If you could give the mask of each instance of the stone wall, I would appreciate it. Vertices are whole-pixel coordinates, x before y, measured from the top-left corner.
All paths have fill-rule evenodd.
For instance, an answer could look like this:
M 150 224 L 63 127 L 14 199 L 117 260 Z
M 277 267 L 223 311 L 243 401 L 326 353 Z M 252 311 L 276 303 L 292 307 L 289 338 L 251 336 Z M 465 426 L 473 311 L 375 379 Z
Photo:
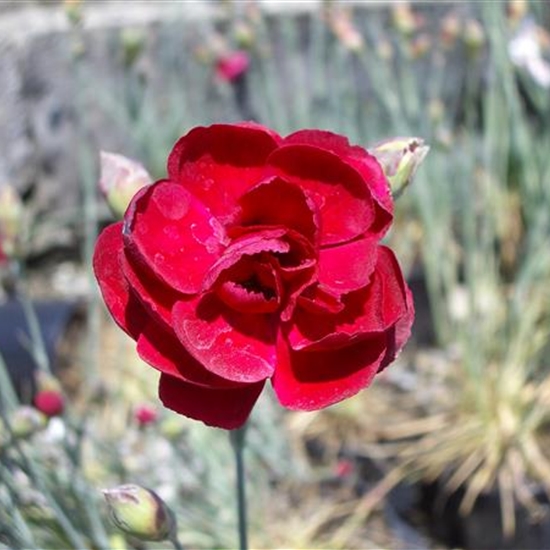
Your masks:
M 105 147 L 120 145 L 111 121 L 103 119 L 82 101 L 82 96 L 89 96 L 102 89 L 116 88 L 121 66 L 113 47 L 123 28 L 139 28 L 150 43 L 160 23 L 180 20 L 186 25 L 197 18 L 202 19 L 214 16 L 213 6 L 207 2 L 193 2 L 184 4 L 111 2 L 85 4 L 81 26 L 74 28 L 60 4 L 44 6 L 30 4 L 6 5 L 0 15 L 0 184 L 14 184 L 24 195 L 34 187 L 41 210 L 74 207 L 77 203 L 79 171 L 79 140 L 100 134 L 106 138 Z M 86 78 L 78 78 L 79 66 L 85 66 Z M 86 119 L 86 129 L 82 128 L 82 118 Z M 159 79 L 160 75 L 151 74 L 151 79 Z M 83 117 L 82 108 L 88 109 Z

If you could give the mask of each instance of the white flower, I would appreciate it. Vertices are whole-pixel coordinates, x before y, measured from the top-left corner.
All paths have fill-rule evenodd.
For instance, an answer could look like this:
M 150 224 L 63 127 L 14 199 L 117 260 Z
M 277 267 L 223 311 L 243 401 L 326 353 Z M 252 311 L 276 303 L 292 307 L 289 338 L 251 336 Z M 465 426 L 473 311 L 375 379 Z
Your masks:
M 518 31 L 509 43 L 508 48 L 508 53 L 512 62 L 516 67 L 527 71 L 537 84 L 546 89 L 550 88 L 550 64 L 544 59 L 538 37 L 538 28 L 533 19 L 527 18 L 521 24 Z

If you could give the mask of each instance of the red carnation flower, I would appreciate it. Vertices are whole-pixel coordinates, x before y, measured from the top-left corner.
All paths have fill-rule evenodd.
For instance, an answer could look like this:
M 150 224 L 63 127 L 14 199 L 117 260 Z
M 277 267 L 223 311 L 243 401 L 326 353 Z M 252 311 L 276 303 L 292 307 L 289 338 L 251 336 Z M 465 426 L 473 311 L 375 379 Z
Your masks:
M 187 416 L 228 430 L 244 424 L 267 379 L 271 381 L 280 403 L 290 409 L 316 410 L 346 399 L 369 385 L 376 374 L 392 362 L 408 338 L 413 319 L 412 297 L 393 252 L 379 243 L 392 221 L 393 204 L 382 168 L 373 156 L 338 135 L 318 130 L 303 130 L 283 138 L 267 128 L 250 122 L 195 128 L 177 142 L 168 159 L 168 177 L 142 189 L 133 197 L 122 222 L 107 227 L 97 241 L 93 266 L 105 301 L 116 322 L 137 342 L 137 350 L 142 359 L 161 372 L 159 394 L 165 406 Z

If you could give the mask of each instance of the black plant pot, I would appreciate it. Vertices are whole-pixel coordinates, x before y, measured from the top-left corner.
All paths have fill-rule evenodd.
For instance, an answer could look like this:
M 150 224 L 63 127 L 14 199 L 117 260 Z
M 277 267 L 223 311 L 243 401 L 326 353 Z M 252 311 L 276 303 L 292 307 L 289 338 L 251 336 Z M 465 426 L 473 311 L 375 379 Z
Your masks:
M 464 495 L 463 491 L 458 491 L 452 495 L 442 504 L 443 499 L 438 498 L 442 488 L 436 483 L 425 487 L 424 496 L 424 504 L 429 515 L 433 535 L 451 547 L 460 547 L 466 550 L 493 550 L 497 548 L 503 550 L 544 550 L 550 548 L 550 514 L 536 521 L 532 520 L 524 507 L 517 502 L 515 512 L 515 533 L 509 537 L 504 537 L 502 522 L 500 496 L 497 490 L 479 496 L 471 513 L 463 517 L 459 512 L 459 507 Z M 550 502 L 543 488 L 539 487 L 534 491 L 534 496 L 538 503 L 550 509 Z
M 15 389 L 22 402 L 27 403 L 31 401 L 35 391 L 35 373 L 38 367 L 31 351 L 31 340 L 29 327 L 22 304 L 17 298 L 12 298 L 0 306 L 0 351 Z M 32 303 L 45 347 L 46 354 L 55 375 L 68 366 L 67 348 L 77 344 L 73 341 L 84 325 L 84 311 L 83 304 L 77 301 L 57 300 L 47 300 Z
M 432 315 L 428 290 L 424 273 L 422 269 L 418 267 L 412 270 L 407 278 L 407 282 L 413 295 L 415 310 L 415 321 L 413 327 L 413 331 L 412 338 L 418 346 L 432 346 L 436 344 L 436 336 L 433 317 Z

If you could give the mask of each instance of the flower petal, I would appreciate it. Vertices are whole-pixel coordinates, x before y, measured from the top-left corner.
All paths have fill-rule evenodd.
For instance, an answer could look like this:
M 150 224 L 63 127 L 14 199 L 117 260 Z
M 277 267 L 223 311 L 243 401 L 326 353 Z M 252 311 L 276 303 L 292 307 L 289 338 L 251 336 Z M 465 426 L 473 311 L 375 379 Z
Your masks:
M 321 245 L 344 243 L 365 233 L 373 223 L 375 214 L 371 192 L 365 184 L 360 174 L 353 168 L 332 152 L 315 146 L 298 144 L 280 147 L 271 154 L 268 161 L 274 174 L 297 184 L 306 191 L 315 204 L 320 214 L 321 226 Z
M 392 251 L 384 246 L 378 246 L 377 259 L 370 284 L 366 287 L 342 296 L 344 309 L 335 315 L 319 315 L 309 307 L 298 307 L 287 329 L 288 341 L 294 350 L 310 349 L 329 349 L 335 346 L 345 346 L 355 339 L 369 334 L 384 333 L 398 323 L 400 327 L 400 342 L 402 347 L 409 335 L 414 313 L 410 305 L 410 295 L 398 264 Z
M 300 306 L 311 313 L 318 314 L 333 314 L 341 312 L 344 309 L 344 305 L 341 301 L 341 296 L 336 296 L 323 285 L 313 284 L 304 290 L 300 295 L 297 300 Z
M 246 421 L 264 386 L 264 382 L 257 383 L 235 388 L 222 389 L 208 388 L 188 383 L 176 378 L 163 374 L 160 379 L 159 388 L 159 396 L 164 405 L 168 408 L 187 417 L 204 422 L 206 425 L 226 429 L 235 429 L 241 427 Z
M 279 401 L 283 406 L 295 410 L 311 411 L 326 407 L 352 396 L 369 385 L 377 372 L 386 350 L 386 340 L 383 334 L 366 337 L 343 348 L 318 351 L 294 351 L 281 337 L 278 344 L 278 361 L 277 368 L 272 378 L 272 385 Z
M 137 343 L 137 351 L 140 357 L 150 365 L 161 372 L 199 386 L 218 388 L 236 387 L 236 385 L 211 373 L 190 355 L 172 332 L 165 329 L 157 323 L 149 322 L 140 334 Z
M 410 289 L 405 284 L 406 304 L 407 313 L 399 319 L 396 325 L 396 347 L 398 352 L 403 348 L 410 337 L 415 316 L 415 311 L 413 295 Z
M 137 264 L 123 252 L 120 258 L 122 272 L 133 292 L 140 301 L 142 305 L 151 317 L 164 324 L 167 328 L 171 327 L 171 310 L 174 303 L 183 297 L 182 295 L 157 279 L 147 266 L 143 262 Z
M 263 179 L 266 159 L 277 146 L 281 138 L 274 132 L 258 124 L 250 123 L 240 124 L 217 124 L 207 127 L 197 127 L 181 138 L 175 145 L 168 159 L 168 173 L 171 180 L 181 184 L 204 203 L 216 217 L 222 221 L 232 213 L 238 199 L 246 191 Z
M 239 203 L 241 211 L 236 224 L 246 227 L 251 226 L 282 226 L 296 231 L 307 238 L 313 243 L 315 243 L 319 225 L 319 216 L 314 203 L 307 196 L 301 188 L 280 178 L 275 177 L 265 181 L 250 190 L 240 198 Z
M 320 250 L 318 263 L 319 273 L 319 282 L 330 291 L 332 291 L 337 295 L 359 289 L 367 285 L 376 264 L 377 254 L 377 238 L 369 237 L 356 240 L 339 246 L 324 248 Z
M 388 333 L 388 350 L 379 368 L 379 372 L 393 362 L 408 340 L 410 338 L 412 326 L 414 321 L 414 305 L 413 296 L 409 288 L 405 285 L 406 301 L 406 313 L 394 325 L 392 333 Z
M 362 147 L 355 145 L 351 145 L 346 137 L 328 131 L 314 130 L 301 130 L 283 138 L 283 144 L 310 144 L 331 151 L 360 173 L 370 190 L 375 201 L 376 213 L 370 231 L 382 235 L 386 232 L 393 218 L 393 200 L 391 196 L 390 187 L 381 166 L 374 156 L 369 153 Z
M 116 322 L 127 334 L 136 339 L 143 326 L 149 321 L 149 317 L 137 299 L 130 291 L 127 281 L 123 275 L 120 260 L 123 253 L 122 222 L 111 225 L 104 229 L 97 239 L 93 259 L 93 269 L 101 291 L 106 306 Z
M 176 334 L 184 346 L 206 369 L 223 378 L 242 383 L 251 383 L 267 379 L 273 372 L 276 361 L 276 348 L 277 319 L 271 314 L 246 314 L 235 311 L 228 307 L 212 292 L 193 300 L 177 302 L 173 309 L 174 327 Z
M 142 261 L 162 281 L 181 293 L 195 293 L 199 291 L 205 274 L 221 253 L 225 236 L 224 230 L 203 205 L 182 187 L 168 181 L 160 181 L 139 192 L 134 198 L 125 215 L 124 230 L 125 243 L 129 254 L 137 262 Z

